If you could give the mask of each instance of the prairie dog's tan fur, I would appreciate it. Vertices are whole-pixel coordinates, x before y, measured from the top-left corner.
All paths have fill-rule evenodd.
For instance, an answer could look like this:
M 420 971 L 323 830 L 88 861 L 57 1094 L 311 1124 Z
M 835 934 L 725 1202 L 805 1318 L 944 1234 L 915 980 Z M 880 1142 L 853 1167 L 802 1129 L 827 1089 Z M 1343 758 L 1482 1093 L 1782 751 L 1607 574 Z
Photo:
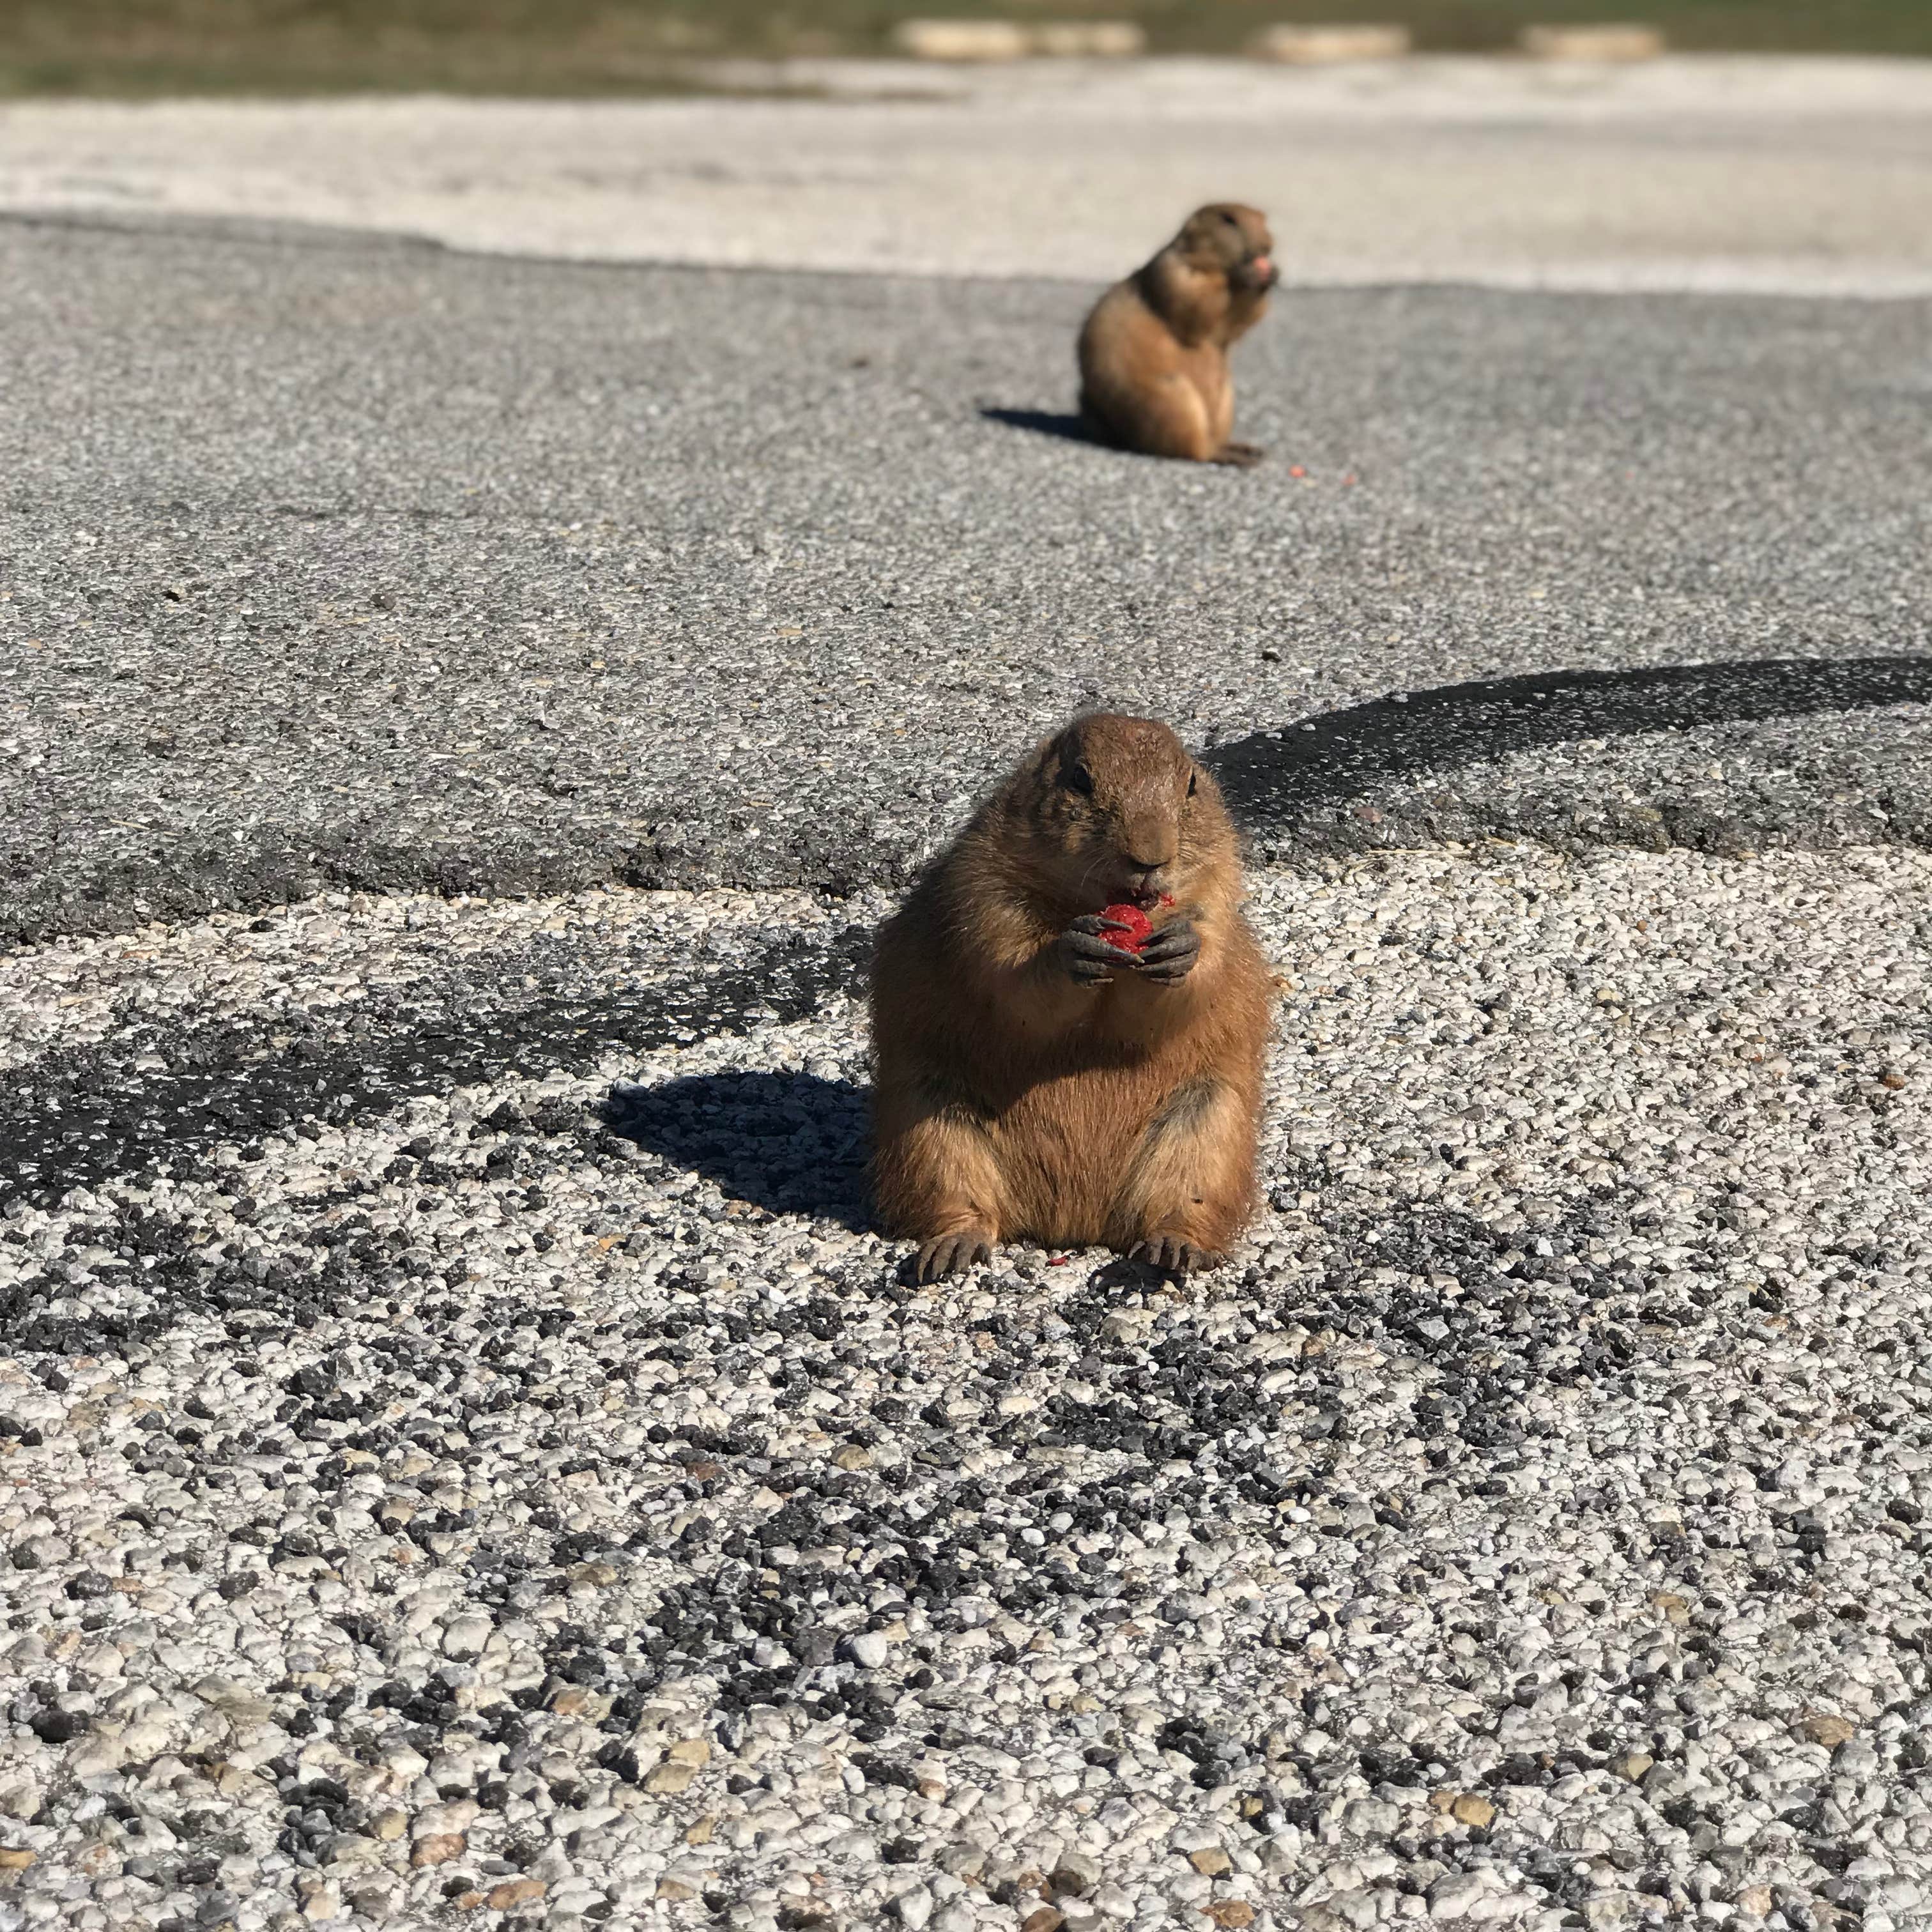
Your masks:
M 1088 316 L 1078 341 L 1082 412 L 1096 436 L 1119 447 L 1153 455 L 1244 466 L 1260 460 L 1260 449 L 1232 440 L 1234 398 L 1226 352 L 1261 316 L 1278 276 L 1265 218 L 1256 209 L 1231 203 L 1204 206 L 1191 216 L 1178 235 L 1138 272 L 1106 292 Z
M 1272 1000 L 1269 972 L 1240 908 L 1242 890 L 1235 834 L 1216 789 L 1165 725 L 1144 719 L 1102 714 L 1077 720 L 1040 747 L 987 800 L 880 932 L 872 980 L 876 1202 L 886 1226 L 920 1243 L 920 1279 L 951 1272 L 1015 1238 L 1059 1246 L 1101 1243 L 1178 1272 L 1216 1259 L 1250 1214 L 1263 1059 Z M 1100 909 L 1130 901 L 1152 909 L 1154 933 L 1138 957 L 1114 946 Z

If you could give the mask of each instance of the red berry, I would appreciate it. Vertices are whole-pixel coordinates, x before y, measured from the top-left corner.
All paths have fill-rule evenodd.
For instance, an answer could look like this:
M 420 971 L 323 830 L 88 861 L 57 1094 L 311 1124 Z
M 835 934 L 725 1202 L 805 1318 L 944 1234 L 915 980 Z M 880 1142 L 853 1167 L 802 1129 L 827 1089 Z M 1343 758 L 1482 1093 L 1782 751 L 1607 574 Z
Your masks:
M 1128 902 L 1104 907 L 1100 916 L 1110 923 L 1110 928 L 1104 935 L 1110 943 L 1122 950 L 1138 955 L 1151 935 L 1151 922 L 1147 914 L 1138 906 Z M 1124 927 L 1126 930 L 1111 929 Z

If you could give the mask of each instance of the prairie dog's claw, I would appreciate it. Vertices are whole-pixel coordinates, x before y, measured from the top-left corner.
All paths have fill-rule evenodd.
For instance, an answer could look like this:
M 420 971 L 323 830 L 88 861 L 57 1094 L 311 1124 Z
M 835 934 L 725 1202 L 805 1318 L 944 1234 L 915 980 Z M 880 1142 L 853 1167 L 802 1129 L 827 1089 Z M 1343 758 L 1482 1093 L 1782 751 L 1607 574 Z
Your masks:
M 975 1264 L 991 1259 L 991 1239 L 981 1230 L 973 1228 L 937 1237 L 923 1244 L 918 1252 L 915 1270 L 918 1283 L 923 1286 L 964 1270 Z
M 1113 944 L 1105 935 L 1108 931 L 1124 929 L 1095 914 L 1075 920 L 1061 934 L 1056 945 L 1061 964 L 1078 984 L 1094 987 L 1110 983 L 1114 971 L 1137 968 L 1138 956 Z
M 1177 1277 L 1210 1269 L 1220 1264 L 1225 1258 L 1217 1252 L 1198 1246 L 1178 1234 L 1156 1233 L 1137 1243 L 1130 1252 L 1130 1258 L 1142 1261 Z

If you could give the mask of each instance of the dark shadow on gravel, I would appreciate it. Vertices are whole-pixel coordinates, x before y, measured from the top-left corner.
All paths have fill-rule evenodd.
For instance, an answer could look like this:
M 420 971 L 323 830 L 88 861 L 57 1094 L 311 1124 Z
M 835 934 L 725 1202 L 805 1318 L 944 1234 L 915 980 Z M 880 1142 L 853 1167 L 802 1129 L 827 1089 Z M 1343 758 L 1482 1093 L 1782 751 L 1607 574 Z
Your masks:
M 982 418 L 1011 428 L 1057 438 L 1099 446 L 1079 415 L 1037 410 L 983 406 L 979 412 Z
M 604 1112 L 610 1131 L 678 1166 L 712 1180 L 729 1196 L 769 1211 L 831 1221 L 857 1232 L 869 1226 L 866 1171 L 869 1127 L 866 1090 L 848 1082 L 791 1072 L 734 1072 L 680 1078 L 654 1087 L 622 1084 L 614 1089 Z
M 447 1093 L 455 1087 L 585 1069 L 615 1048 L 634 1052 L 692 1038 L 741 1034 L 770 1019 L 792 1022 L 817 1011 L 830 994 L 862 996 L 872 935 L 854 928 L 824 942 L 784 932 L 742 960 L 710 968 L 700 960 L 680 982 L 610 989 L 574 984 L 547 955 L 516 950 L 400 998 L 283 1021 L 260 1012 L 188 1027 L 137 1016 L 123 1033 L 100 1043 L 53 1052 L 12 1070 L 0 1092 L 0 1191 L 38 1202 L 169 1162 L 178 1180 L 222 1142 L 245 1144 L 311 1120 L 330 1124 L 382 1118 L 414 1096 Z M 554 977 L 534 996 L 520 984 L 531 967 Z

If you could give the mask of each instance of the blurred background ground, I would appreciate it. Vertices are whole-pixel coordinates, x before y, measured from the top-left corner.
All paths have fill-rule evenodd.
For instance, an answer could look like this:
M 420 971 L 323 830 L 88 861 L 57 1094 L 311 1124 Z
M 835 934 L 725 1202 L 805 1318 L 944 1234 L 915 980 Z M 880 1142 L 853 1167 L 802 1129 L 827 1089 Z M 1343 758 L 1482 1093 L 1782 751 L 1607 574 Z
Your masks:
M 1437 56 L 1364 67 L 1301 68 L 1192 56 L 952 68 L 825 58 L 750 68 L 752 77 L 791 87 L 794 98 L 560 100 L 372 95 L 302 100 L 26 100 L 0 112 L 0 209 L 34 218 L 271 223 L 414 237 L 470 251 L 598 261 L 1106 282 L 1142 258 L 1199 201 L 1238 197 L 1269 211 L 1289 283 L 1303 286 L 1464 281 L 1494 286 L 1881 296 L 1932 294 L 1932 62 L 1758 56 L 1688 56 L 1586 70 L 1480 56 Z
M 662 92 L 707 82 L 691 63 L 720 56 L 778 58 L 881 53 L 896 22 L 916 16 L 1123 19 L 1141 26 L 1154 53 L 1230 53 L 1269 23 L 1366 21 L 1407 26 L 1423 52 L 1495 51 L 1511 47 L 1526 23 L 1592 23 L 1607 16 L 1662 26 L 1674 46 L 1688 50 L 1932 56 L 1932 8 L 1922 0 L 796 0 L 777 6 L 759 0 L 0 0 L 0 93 L 132 94 L 428 90 L 548 94 Z

